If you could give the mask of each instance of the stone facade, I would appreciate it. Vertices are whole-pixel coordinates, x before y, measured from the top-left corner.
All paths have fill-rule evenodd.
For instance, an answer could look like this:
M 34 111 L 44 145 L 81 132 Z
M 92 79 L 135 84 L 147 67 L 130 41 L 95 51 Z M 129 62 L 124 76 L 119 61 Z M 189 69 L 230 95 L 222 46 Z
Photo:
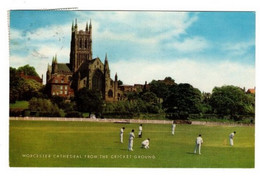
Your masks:
M 110 78 L 110 71 L 109 67 L 107 53 L 103 64 L 99 57 L 92 59 L 92 25 L 87 23 L 85 30 L 78 30 L 77 21 L 75 21 L 75 26 L 72 22 L 71 34 L 70 55 L 70 63 L 58 63 L 57 56 L 54 57 L 52 61 L 52 66 L 48 65 L 46 77 L 46 81 L 49 91 L 49 95 L 57 95 L 70 98 L 69 97 L 74 95 L 74 93 L 80 89 L 85 87 L 89 89 L 100 91 L 104 100 L 109 101 L 118 101 L 121 92 L 118 91 L 118 78 L 116 73 L 114 80 Z

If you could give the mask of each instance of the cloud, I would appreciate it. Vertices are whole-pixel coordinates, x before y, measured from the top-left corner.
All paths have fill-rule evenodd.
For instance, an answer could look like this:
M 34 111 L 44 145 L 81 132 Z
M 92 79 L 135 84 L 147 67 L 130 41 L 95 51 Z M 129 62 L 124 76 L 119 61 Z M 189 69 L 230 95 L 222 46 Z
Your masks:
M 75 12 L 76 16 L 78 16 L 80 20 L 77 21 L 84 21 L 84 25 L 87 16 L 92 18 L 93 29 L 93 33 L 96 39 L 104 39 L 115 40 L 134 41 L 139 44 L 154 44 L 166 39 L 179 36 L 186 33 L 186 31 L 192 24 L 198 20 L 198 17 L 196 13 L 192 14 L 187 12 L 144 12 L 118 11 L 90 12 L 92 13 L 86 12 L 81 11 L 79 12 Z
M 12 65 L 11 66 L 15 68 L 16 68 L 29 64 L 29 65 L 34 67 L 36 70 L 36 71 L 40 77 L 43 75 L 45 76 L 47 69 L 47 65 L 46 60 L 39 60 L 38 57 L 32 57 L 34 56 L 27 57 L 29 56 L 24 57 L 13 55 L 9 57 L 10 61 L 12 61 Z M 45 78 L 44 76 L 44 80 L 45 82 Z
M 177 60 L 164 62 L 158 61 L 156 62 L 147 60 L 143 60 L 121 61 L 110 64 L 111 71 L 117 72 L 119 79 L 121 80 L 126 84 L 133 84 L 140 83 L 144 85 L 145 81 L 150 82 L 154 79 L 156 80 L 163 79 L 168 76 L 172 77 L 178 83 L 189 83 L 202 91 L 207 92 L 211 92 L 215 86 L 232 85 L 242 87 L 251 88 L 255 86 L 255 70 L 253 66 L 246 66 L 238 63 L 232 62 L 203 63 L 198 60 L 184 58 Z M 113 79 L 113 74 L 111 76 Z
M 248 53 L 249 50 L 253 47 L 255 47 L 255 41 L 253 40 L 249 41 L 235 42 L 230 43 L 226 43 L 222 45 L 222 50 L 227 52 L 231 54 L 229 55 L 243 55 L 247 53 Z
M 210 46 L 209 42 L 202 37 L 195 36 L 195 37 L 184 38 L 184 40 L 182 41 L 177 41 L 177 40 L 171 43 L 168 43 L 167 46 L 181 52 L 200 52 L 209 47 Z

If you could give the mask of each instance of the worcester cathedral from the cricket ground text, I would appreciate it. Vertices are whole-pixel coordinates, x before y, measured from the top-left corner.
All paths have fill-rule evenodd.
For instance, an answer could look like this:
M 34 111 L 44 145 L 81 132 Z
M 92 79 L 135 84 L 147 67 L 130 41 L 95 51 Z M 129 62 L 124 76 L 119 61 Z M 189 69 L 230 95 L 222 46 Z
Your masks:
M 114 80 L 110 78 L 110 72 L 107 55 L 105 57 L 104 64 L 99 57 L 92 59 L 92 24 L 87 22 L 85 30 L 78 30 L 77 19 L 74 26 L 74 21 L 72 24 L 70 54 L 70 63 L 58 63 L 57 56 L 53 57 L 52 61 L 52 65 L 48 65 L 46 76 L 46 83 L 48 87 L 49 94 L 53 96 L 56 95 L 69 98 L 69 97 L 73 96 L 75 92 L 85 87 L 91 90 L 92 89 L 101 92 L 103 99 L 107 101 L 117 101 L 120 99 L 122 92 L 118 88 L 118 83 L 117 74 L 115 75 Z

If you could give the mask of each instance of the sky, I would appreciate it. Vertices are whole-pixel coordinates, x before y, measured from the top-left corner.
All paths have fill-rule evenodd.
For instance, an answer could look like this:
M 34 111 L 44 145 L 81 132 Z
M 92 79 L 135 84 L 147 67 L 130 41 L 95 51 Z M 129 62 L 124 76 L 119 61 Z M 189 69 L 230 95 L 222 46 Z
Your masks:
M 103 61 L 107 52 L 111 76 L 112 80 L 116 72 L 119 80 L 126 84 L 144 84 L 145 81 L 150 82 L 154 79 L 159 80 L 169 77 L 173 78 L 176 83 L 189 83 L 203 92 L 211 92 L 215 86 L 220 87 L 224 85 L 233 85 L 248 89 L 249 88 L 255 88 L 255 12 L 245 11 L 214 12 L 204 11 L 196 12 L 182 11 L 64 11 L 54 10 L 44 11 L 23 10 L 19 11 L 10 11 L 9 47 L 10 51 L 10 66 L 16 68 L 28 64 L 34 67 L 39 75 L 43 75 L 45 80 L 45 76 L 48 64 L 51 64 L 52 57 L 56 55 L 59 63 L 69 63 L 71 32 L 71 26 L 73 21 L 77 18 L 78 30 L 85 30 L 86 24 L 91 20 L 93 32 L 92 37 L 92 41 L 93 58 L 98 57 Z

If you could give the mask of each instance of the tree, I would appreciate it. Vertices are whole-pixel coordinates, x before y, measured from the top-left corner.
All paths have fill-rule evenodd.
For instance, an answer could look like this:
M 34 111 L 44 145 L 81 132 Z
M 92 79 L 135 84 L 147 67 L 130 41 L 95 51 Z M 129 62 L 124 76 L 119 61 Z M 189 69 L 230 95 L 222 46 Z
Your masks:
M 124 85 L 122 84 L 124 83 L 120 80 L 118 80 L 118 86 Z
M 43 87 L 42 84 L 34 80 L 30 79 L 24 79 L 20 87 L 19 88 L 19 89 L 21 93 L 20 99 L 25 100 L 29 100 L 33 97 L 37 97 L 37 96 L 41 95 L 39 92 L 42 88 Z
M 39 76 L 36 71 L 35 68 L 27 64 L 28 65 L 23 66 L 18 68 L 17 71 L 19 74 L 24 73 L 26 75 L 32 76 L 36 76 L 39 77 Z
M 60 111 L 57 105 L 52 103 L 49 99 L 36 98 L 32 98 L 29 102 L 29 109 L 34 112 L 38 112 L 39 114 L 39 116 L 60 116 Z
M 170 90 L 170 94 L 163 103 L 163 107 L 166 109 L 165 113 L 169 115 L 167 116 L 174 119 L 187 119 L 188 115 L 190 114 L 199 113 L 200 111 L 199 109 L 201 105 L 201 93 L 200 91 L 189 84 L 180 84 L 178 85 L 173 85 Z
M 158 99 L 156 95 L 152 92 L 146 92 L 141 95 L 142 100 L 150 104 L 154 104 L 158 103 Z
M 244 114 L 250 114 L 254 113 L 254 97 L 251 95 L 247 95 L 241 88 L 234 86 L 224 86 L 220 87 L 215 87 L 213 90 L 212 95 L 210 99 L 210 104 L 216 114 L 223 115 L 230 115 L 231 117 L 232 118 L 236 118 L 238 114 L 239 115 Z
M 10 73 L 10 84 L 9 82 L 10 86 L 10 103 L 15 103 L 16 100 L 19 100 L 20 94 L 20 89 L 19 89 L 21 86 L 23 82 L 23 79 L 22 79 L 18 76 L 17 71 L 15 68 L 10 67 L 9 71 Z
M 164 100 L 169 96 L 170 92 L 169 90 L 171 87 L 172 86 L 176 85 L 175 81 L 170 77 L 165 77 L 165 79 L 163 80 L 151 80 L 153 81 L 149 83 L 150 88 L 149 86 L 151 92 L 155 93 L 157 97 L 162 99 Z
M 41 95 L 42 84 L 34 80 L 30 79 L 24 79 L 20 77 L 19 72 L 24 71 L 28 71 L 29 74 L 33 74 L 35 75 L 33 71 L 35 71 L 33 67 L 29 67 L 29 65 L 27 65 L 23 67 L 19 67 L 19 69 L 18 70 L 14 68 L 10 67 L 10 102 L 13 103 L 17 100 L 29 100 L 33 97 L 37 97 Z
M 153 82 L 149 83 L 150 89 L 151 92 L 155 93 L 157 97 L 164 99 L 166 99 L 168 97 L 169 93 L 169 86 L 162 82 L 153 80 L 151 81 Z
M 101 95 L 98 91 L 92 90 L 90 90 L 86 88 L 81 88 L 75 95 L 75 100 L 78 110 L 78 111 L 83 112 L 89 112 L 90 114 L 92 113 L 101 114 L 102 112 L 103 105 L 103 101 Z
M 71 101 L 67 100 L 64 99 L 66 98 L 56 95 L 52 96 L 51 99 L 52 103 L 56 104 L 56 106 L 57 104 L 59 108 L 64 110 L 66 112 L 70 112 L 74 111 L 75 105 L 75 103 Z

